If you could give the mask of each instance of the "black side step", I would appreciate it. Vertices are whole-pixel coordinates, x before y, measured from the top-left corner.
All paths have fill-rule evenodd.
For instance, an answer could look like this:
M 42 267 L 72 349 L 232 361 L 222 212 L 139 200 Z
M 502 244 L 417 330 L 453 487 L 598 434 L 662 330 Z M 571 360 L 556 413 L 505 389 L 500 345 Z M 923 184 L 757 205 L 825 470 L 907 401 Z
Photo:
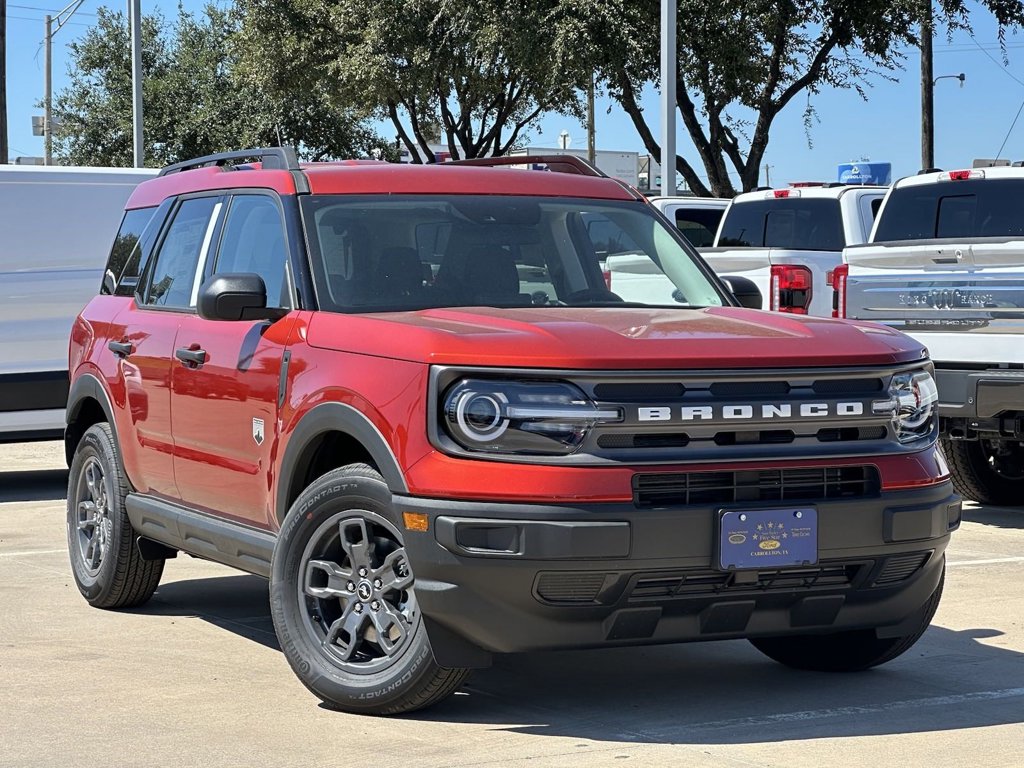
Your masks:
M 247 572 L 269 578 L 271 561 L 275 538 L 272 534 L 232 522 L 212 517 L 181 506 L 132 492 L 126 499 L 127 514 L 135 530 L 140 536 L 181 551 L 240 569 Z

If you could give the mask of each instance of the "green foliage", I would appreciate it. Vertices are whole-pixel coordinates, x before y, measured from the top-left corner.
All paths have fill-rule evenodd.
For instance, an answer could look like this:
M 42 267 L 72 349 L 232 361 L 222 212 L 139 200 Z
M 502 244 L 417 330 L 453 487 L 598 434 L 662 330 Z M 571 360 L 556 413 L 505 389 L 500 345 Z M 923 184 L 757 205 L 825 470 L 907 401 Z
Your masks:
M 498 3 L 480 0 L 241 0 L 246 70 L 271 93 L 326 86 L 330 103 L 353 107 L 392 122 L 399 138 L 414 156 L 431 156 L 427 145 L 441 136 L 455 158 L 504 154 L 545 111 L 579 114 L 579 76 L 568 76 L 551 65 L 557 34 L 549 18 L 558 5 L 557 0 Z
M 677 158 L 676 167 L 694 192 L 729 197 L 737 192 L 729 176 L 730 166 L 740 178 L 742 190 L 755 189 L 773 120 L 799 94 L 809 99 L 804 123 L 810 127 L 814 119 L 811 97 L 823 87 L 852 88 L 864 96 L 873 78 L 891 78 L 901 68 L 906 47 L 917 43 L 921 20 L 927 18 L 928 2 L 913 0 L 678 0 L 678 105 L 681 117 L 703 163 L 703 175 L 682 158 Z M 555 25 L 560 31 L 556 60 L 563 71 L 595 68 L 635 125 L 649 152 L 660 157 L 661 151 L 639 104 L 638 94 L 646 83 L 659 83 L 659 0 L 562 0 Z M 968 27 L 970 6 L 963 0 L 941 0 L 935 11 L 937 23 L 948 28 Z M 982 0 L 1001 25 L 1020 25 L 1024 20 L 1024 4 L 1018 0 Z
M 238 25 L 235 12 L 209 6 L 197 17 L 180 9 L 173 27 L 160 13 L 143 17 L 143 79 L 145 164 L 156 167 L 201 155 L 253 146 L 295 144 L 309 158 L 365 156 L 383 143 L 353 111 L 329 105 L 323 90 L 282 91 L 270 97 L 257 82 L 240 72 L 235 38 Z M 55 156 L 70 164 L 123 166 L 132 165 L 132 101 L 129 33 L 124 15 L 100 7 L 95 26 L 70 46 L 69 85 L 55 99 L 54 114 L 60 125 L 55 131 Z

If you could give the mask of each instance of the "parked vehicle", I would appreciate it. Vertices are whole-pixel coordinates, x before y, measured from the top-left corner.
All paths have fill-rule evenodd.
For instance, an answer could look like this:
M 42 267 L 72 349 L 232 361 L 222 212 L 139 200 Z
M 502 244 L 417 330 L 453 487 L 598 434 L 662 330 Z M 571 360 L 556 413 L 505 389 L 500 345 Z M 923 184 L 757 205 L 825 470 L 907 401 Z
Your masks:
M 497 653 L 748 637 L 768 657 L 800 669 L 856 671 L 887 662 L 913 645 L 931 621 L 942 591 L 945 548 L 961 514 L 936 446 L 931 366 L 920 344 L 890 329 L 818 318 L 781 317 L 743 309 L 686 243 L 636 192 L 576 161 L 573 174 L 495 168 L 517 157 L 419 167 L 369 163 L 299 165 L 291 149 L 273 148 L 220 155 L 170 167 L 137 189 L 127 204 L 123 238 L 137 216 L 150 218 L 129 261 L 115 248 L 105 286 L 75 322 L 70 347 L 72 382 L 66 439 L 70 470 L 67 527 L 73 578 L 92 606 L 118 609 L 145 603 L 159 584 L 165 559 L 181 551 L 269 577 L 272 617 L 285 657 L 304 684 L 331 707 L 381 714 L 411 711 L 444 699 Z M 605 287 L 597 244 L 587 234 L 601 219 L 605 235 L 615 227 L 665 272 L 685 299 L 662 307 L 627 301 Z
M 884 201 L 869 244 L 847 248 L 844 253 L 845 267 L 835 273 L 836 315 L 877 321 L 907 333 L 929 349 L 936 366 L 942 443 L 956 486 L 962 495 L 980 502 L 1011 505 L 1024 505 L 1024 215 L 1024 169 L 1015 167 L 931 172 L 897 181 Z
M 701 250 L 701 254 L 718 275 L 738 275 L 752 280 L 765 298 L 764 308 L 785 313 L 830 316 L 832 292 L 829 273 L 842 262 L 842 251 L 845 246 L 864 242 L 868 239 L 876 212 L 885 193 L 881 187 L 828 184 L 746 193 L 737 196 L 726 211 L 716 236 L 715 247 Z
M 70 329 L 78 312 L 95 295 L 121 210 L 136 184 L 157 171 L 105 168 L 27 167 L 0 165 L 0 404 L 0 443 L 61 438 L 65 421 L 64 410 L 68 393 L 67 349 Z
M 714 243 L 716 233 L 724 213 L 729 204 L 729 199 L 688 196 L 676 196 L 670 197 L 656 196 L 649 198 L 652 205 L 668 217 L 677 227 L 690 244 L 697 248 L 711 247 Z

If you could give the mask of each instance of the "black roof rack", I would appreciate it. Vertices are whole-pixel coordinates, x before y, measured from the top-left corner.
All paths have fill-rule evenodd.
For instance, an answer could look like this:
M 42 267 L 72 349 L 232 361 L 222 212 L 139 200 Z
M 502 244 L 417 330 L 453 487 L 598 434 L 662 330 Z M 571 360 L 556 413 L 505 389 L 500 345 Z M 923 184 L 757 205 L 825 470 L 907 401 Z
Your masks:
M 460 160 L 447 162 L 441 165 L 469 165 L 485 167 L 496 167 L 512 165 L 521 165 L 540 164 L 547 165 L 550 171 L 556 172 L 608 178 L 606 174 L 585 160 L 574 155 L 521 155 L 517 156 L 506 156 Z
M 178 172 L 210 166 L 223 167 L 233 163 L 235 161 L 260 159 L 265 169 L 276 169 L 292 171 L 300 170 L 297 154 L 294 148 L 289 146 L 281 147 L 258 148 L 214 154 L 177 163 L 164 167 L 157 175 L 164 176 Z

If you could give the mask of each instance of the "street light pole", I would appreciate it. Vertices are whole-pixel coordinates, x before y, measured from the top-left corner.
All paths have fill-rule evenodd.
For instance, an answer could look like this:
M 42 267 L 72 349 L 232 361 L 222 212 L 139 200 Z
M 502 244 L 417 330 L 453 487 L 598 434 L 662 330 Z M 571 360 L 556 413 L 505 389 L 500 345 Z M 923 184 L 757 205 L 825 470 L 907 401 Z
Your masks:
M 661 195 L 673 197 L 676 193 L 676 108 L 677 49 L 676 38 L 677 0 L 661 0 L 661 171 Z
M 130 25 L 132 62 L 133 123 L 133 155 L 134 167 L 140 168 L 144 166 L 143 121 L 142 84 L 141 0 L 128 0 Z
M 44 113 L 43 124 L 44 146 L 44 165 L 52 165 L 52 37 L 58 33 L 85 1 L 83 0 L 73 0 L 67 6 L 52 16 L 48 14 L 44 17 L 45 32 L 44 37 Z
M 931 0 L 926 0 L 925 14 L 922 20 L 920 33 L 921 65 L 921 170 L 929 169 L 934 167 L 934 152 L 933 53 L 932 39 L 933 35 L 933 17 Z

